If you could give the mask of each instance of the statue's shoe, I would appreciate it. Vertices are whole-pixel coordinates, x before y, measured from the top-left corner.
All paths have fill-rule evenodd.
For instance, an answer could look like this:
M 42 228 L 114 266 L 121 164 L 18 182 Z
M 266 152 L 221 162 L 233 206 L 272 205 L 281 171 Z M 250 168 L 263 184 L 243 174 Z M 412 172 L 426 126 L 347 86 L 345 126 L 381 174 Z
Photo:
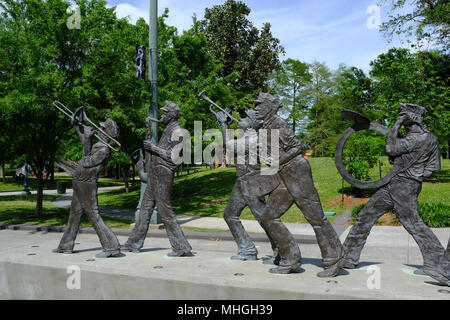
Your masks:
M 58 248 L 57 249 L 53 249 L 52 252 L 55 253 L 73 254 L 73 250 L 66 250 Z
M 441 268 L 423 268 L 423 272 L 427 275 L 438 281 L 442 284 L 450 287 L 450 278 L 447 277 L 444 273 Z
M 190 251 L 186 252 L 182 251 L 179 252 L 173 251 L 167 254 L 168 257 L 191 257 L 195 255 Z
M 357 265 L 350 262 L 345 259 L 344 258 L 342 264 L 341 262 L 341 267 L 347 269 L 354 269 L 358 266 Z
M 280 255 L 275 255 L 277 256 L 268 256 L 262 259 L 263 260 L 263 264 L 268 265 L 279 265 L 281 259 Z
M 120 257 L 125 256 L 119 251 L 121 250 L 114 250 L 112 251 L 103 251 L 97 254 L 96 257 L 97 258 L 107 258 L 116 257 Z
M 339 273 L 346 261 L 345 259 L 342 259 L 338 261 L 338 262 L 322 271 L 317 274 L 317 276 L 321 278 L 332 277 L 336 277 Z M 349 265 L 348 265 L 348 266 L 352 267 Z
M 258 260 L 258 259 L 256 254 L 239 254 L 234 256 L 233 256 L 229 259 L 233 260 L 248 261 L 254 261 Z
M 285 274 L 296 273 L 299 268 L 300 268 L 301 264 L 300 263 L 289 266 L 278 266 L 277 268 L 273 268 L 269 270 L 270 273 L 279 274 Z
M 139 253 L 140 251 L 141 250 L 130 246 L 126 244 L 120 246 L 120 250 L 125 251 L 136 253 Z

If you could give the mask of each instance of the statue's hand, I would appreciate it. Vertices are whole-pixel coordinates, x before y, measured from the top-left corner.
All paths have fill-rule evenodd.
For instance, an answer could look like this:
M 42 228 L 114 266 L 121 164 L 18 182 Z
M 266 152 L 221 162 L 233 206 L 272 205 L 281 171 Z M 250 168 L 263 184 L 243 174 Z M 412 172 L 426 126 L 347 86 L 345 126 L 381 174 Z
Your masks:
M 154 145 L 151 140 L 144 140 L 143 145 L 145 150 L 150 151 L 152 150 Z
M 222 123 L 226 123 L 228 118 L 228 115 L 226 113 L 222 112 L 217 112 L 216 114 L 218 122 L 222 124 Z
M 405 114 L 400 114 L 400 116 L 397 120 L 398 125 L 399 124 L 403 124 L 408 118 L 409 117 Z
M 142 158 L 142 149 L 139 149 L 134 152 L 133 153 L 131 156 L 132 162 L 135 164 L 139 162 Z

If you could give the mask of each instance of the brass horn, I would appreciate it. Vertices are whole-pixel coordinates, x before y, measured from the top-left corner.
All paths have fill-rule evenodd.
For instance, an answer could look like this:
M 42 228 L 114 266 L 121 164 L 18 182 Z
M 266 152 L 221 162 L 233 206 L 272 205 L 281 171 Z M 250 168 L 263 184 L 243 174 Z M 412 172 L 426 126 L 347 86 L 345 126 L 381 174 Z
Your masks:
M 212 109 L 212 106 L 214 106 L 226 114 L 229 118 L 233 120 L 234 122 L 239 123 L 239 122 L 240 121 L 235 118 L 228 112 L 218 105 L 207 96 L 207 93 L 204 89 L 198 96 L 199 100 L 204 100 L 210 103 L 210 111 L 214 113 L 216 112 Z M 273 163 L 275 161 L 270 157 L 266 157 L 260 154 L 256 154 L 250 150 L 249 149 L 249 154 L 258 157 L 262 160 L 267 164 L 269 163 Z
M 344 109 L 341 113 L 343 118 L 353 123 L 353 125 L 346 130 L 341 136 L 337 144 L 335 152 L 335 164 L 338 171 L 345 180 L 352 185 L 360 189 L 367 189 L 378 188 L 387 184 L 401 169 L 400 167 L 394 164 L 393 168 L 391 170 L 387 175 L 380 179 L 375 181 L 362 181 L 355 178 L 347 171 L 343 162 L 343 149 L 348 138 L 355 133 L 362 130 L 371 130 L 387 136 L 389 132 L 389 129 L 382 125 L 370 122 L 370 120 L 363 115 L 351 110 Z
M 239 121 L 235 118 L 228 112 L 222 108 L 214 102 L 207 96 L 207 93 L 204 89 L 198 96 L 198 97 L 200 100 L 204 100 L 210 103 L 211 104 L 210 108 L 211 112 L 215 113 L 213 109 L 212 110 L 212 106 L 214 106 L 224 113 L 231 119 L 235 122 L 238 123 Z
M 75 112 L 73 112 L 59 101 L 54 101 L 53 104 L 54 107 L 68 117 L 73 121 L 78 124 L 85 122 L 89 123 L 92 126 L 96 129 L 94 136 L 102 143 L 114 151 L 118 152 L 121 148 L 121 144 L 115 139 L 103 130 L 89 119 L 86 115 L 83 106 L 78 108 Z M 119 147 L 117 148 L 113 147 L 113 146 L 102 139 L 97 133 L 99 132 L 107 137 Z M 78 117 L 78 112 L 80 114 Z

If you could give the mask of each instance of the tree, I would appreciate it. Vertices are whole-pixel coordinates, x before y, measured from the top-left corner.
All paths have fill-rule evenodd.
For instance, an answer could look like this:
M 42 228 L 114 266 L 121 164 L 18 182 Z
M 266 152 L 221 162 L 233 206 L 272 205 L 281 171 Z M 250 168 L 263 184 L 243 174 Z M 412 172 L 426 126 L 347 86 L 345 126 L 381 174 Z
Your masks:
M 27 0 L 17 1 L 5 0 L 0 4 L 3 10 L 0 20 L 2 31 L 0 35 L 1 60 L 0 69 L 4 75 L 0 104 L 6 122 L 14 127 L 13 146 L 17 155 L 24 155 L 26 161 L 32 168 L 37 178 L 37 199 L 36 214 L 40 215 L 42 211 L 43 185 L 44 187 L 43 172 L 55 158 L 59 144 L 66 135 L 67 129 L 66 125 L 59 119 L 57 111 L 51 106 L 53 100 L 73 101 L 75 97 L 72 90 L 75 79 L 80 72 L 79 63 L 83 56 L 83 43 L 78 35 L 72 30 L 68 30 L 65 24 L 70 15 L 65 12 L 70 3 L 59 0 L 39 1 Z
M 346 67 L 345 65 L 341 65 L 339 69 L 335 80 L 338 99 L 338 103 L 344 108 L 358 112 L 364 115 L 373 121 L 376 121 L 382 119 L 382 114 L 375 105 L 375 98 L 372 80 L 361 69 L 354 67 Z
M 329 128 L 330 119 L 338 119 L 338 108 L 333 97 L 334 89 L 333 74 L 325 64 L 317 62 L 310 63 L 310 72 L 312 77 L 307 89 L 311 107 L 309 110 L 309 117 L 312 121 L 309 126 L 310 135 L 309 140 L 310 144 L 314 151 L 314 156 L 326 156 L 335 151 L 330 146 L 334 145 L 337 140 L 335 132 Z
M 253 93 L 263 87 L 272 71 L 280 67 L 279 54 L 284 53 L 284 49 L 279 45 L 280 41 L 271 34 L 269 22 L 265 24 L 260 32 L 247 18 L 250 13 L 250 8 L 241 1 L 228 0 L 222 5 L 218 5 L 205 9 L 205 13 L 204 18 L 201 22 L 201 29 L 204 33 L 208 42 L 208 47 L 210 52 L 221 66 L 219 73 L 219 77 L 226 77 L 237 72 L 237 79 L 231 83 L 236 90 L 248 93 Z
M 384 116 L 387 125 L 393 125 L 400 109 L 399 102 L 415 103 L 424 106 L 428 111 L 424 121 L 425 125 L 438 137 L 444 156 L 448 156 L 450 133 L 450 99 L 448 94 L 450 66 L 449 55 L 436 51 L 430 52 L 426 51 L 413 53 L 406 49 L 397 49 L 393 48 L 384 54 L 379 55 L 377 59 L 371 62 L 371 75 L 374 80 L 374 90 L 376 97 L 376 104 Z
M 389 20 L 381 25 L 381 30 L 388 39 L 392 39 L 394 34 L 404 34 L 408 37 L 414 36 L 419 40 L 425 40 L 441 47 L 445 50 L 448 50 L 450 41 L 450 2 L 447 0 L 382 0 L 381 3 L 388 4 L 390 11 Z
M 46 1 L 30 0 L 13 1 L 7 0 L 1 3 L 3 11 L 0 20 L 1 33 L 0 38 L 0 68 L 2 76 L 0 87 L 0 103 L 2 116 L 15 129 L 13 139 L 10 144 L 14 149 L 14 154 L 23 155 L 37 177 L 37 197 L 36 214 L 41 216 L 44 181 L 42 176 L 45 168 L 50 168 L 59 155 L 64 154 L 79 158 L 81 150 L 71 125 L 68 119 L 51 106 L 54 100 L 59 100 L 72 109 L 83 104 L 87 108 L 88 117 L 96 124 L 108 117 L 117 121 L 121 129 L 121 139 L 124 153 L 113 155 L 113 161 L 126 163 L 129 152 L 128 148 L 137 147 L 140 127 L 144 125 L 145 114 L 141 116 L 147 83 L 135 78 L 134 61 L 134 52 L 137 39 L 146 41 L 139 29 L 142 25 L 132 26 L 123 19 L 117 19 L 113 8 L 106 8 L 106 1 L 98 0 L 91 1 L 79 0 L 75 4 L 81 9 L 81 29 L 70 29 L 67 25 L 71 14 L 65 12 L 71 3 L 64 0 L 50 0 Z
M 299 121 L 304 118 L 308 106 L 305 97 L 305 87 L 311 80 L 312 76 L 308 71 L 310 66 L 298 60 L 288 59 L 283 61 L 280 69 L 273 72 L 270 83 L 271 91 L 280 97 L 284 105 L 282 112 L 287 116 L 287 120 L 292 124 L 293 131 L 296 132 Z

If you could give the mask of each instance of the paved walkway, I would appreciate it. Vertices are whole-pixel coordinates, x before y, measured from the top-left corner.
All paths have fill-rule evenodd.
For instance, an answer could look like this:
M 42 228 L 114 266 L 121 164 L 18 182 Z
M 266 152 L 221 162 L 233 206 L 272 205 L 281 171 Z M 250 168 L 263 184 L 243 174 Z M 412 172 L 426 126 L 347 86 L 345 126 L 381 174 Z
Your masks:
M 2 191 L 1 193 L 0 191 L 0 196 L 6 196 L 21 195 L 23 191 Z M 97 192 L 103 192 L 122 188 L 125 186 L 113 186 L 109 187 L 100 187 Z M 53 195 L 58 194 L 56 190 L 45 190 L 42 192 L 46 195 Z M 70 195 L 70 197 L 73 193 L 73 189 L 66 189 L 66 195 Z M 36 190 L 31 190 L 31 194 L 34 195 L 38 194 Z

